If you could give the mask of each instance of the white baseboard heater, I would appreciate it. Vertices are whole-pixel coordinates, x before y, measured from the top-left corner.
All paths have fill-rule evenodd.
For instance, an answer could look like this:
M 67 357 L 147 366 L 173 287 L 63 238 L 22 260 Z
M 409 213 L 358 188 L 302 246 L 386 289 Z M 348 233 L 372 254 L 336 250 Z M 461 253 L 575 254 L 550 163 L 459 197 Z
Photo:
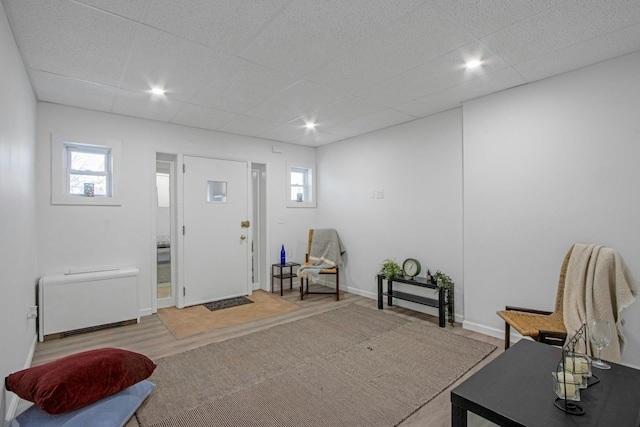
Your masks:
M 66 334 L 113 324 L 130 321 L 140 322 L 138 302 L 138 269 L 134 267 L 128 267 L 108 270 L 75 273 L 57 274 L 48 274 L 41 277 L 38 282 L 39 306 L 39 329 L 38 334 L 40 343 L 47 337 L 51 338 L 64 336 Z

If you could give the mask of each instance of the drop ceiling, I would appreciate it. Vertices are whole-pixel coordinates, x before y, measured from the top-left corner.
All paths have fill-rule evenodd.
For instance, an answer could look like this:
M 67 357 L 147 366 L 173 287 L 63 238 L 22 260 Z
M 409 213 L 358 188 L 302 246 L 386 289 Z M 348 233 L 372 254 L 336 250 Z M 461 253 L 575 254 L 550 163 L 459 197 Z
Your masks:
M 1 0 L 38 100 L 164 122 L 309 146 L 321 146 L 458 107 L 467 100 L 548 77 L 640 50 L 640 1 L 631 0 L 172 0 Z M 464 63 L 474 58 L 483 61 L 479 70 L 465 70 Z M 151 96 L 151 87 L 163 87 L 165 96 Z M 316 129 L 306 129 L 307 122 L 316 122 Z

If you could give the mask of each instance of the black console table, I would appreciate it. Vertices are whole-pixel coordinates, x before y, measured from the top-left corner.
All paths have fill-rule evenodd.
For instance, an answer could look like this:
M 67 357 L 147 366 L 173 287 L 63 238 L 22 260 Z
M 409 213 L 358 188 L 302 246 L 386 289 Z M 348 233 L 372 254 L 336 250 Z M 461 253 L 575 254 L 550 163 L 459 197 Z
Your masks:
M 451 414 L 453 427 L 467 427 L 467 410 L 501 426 L 540 427 L 588 426 L 593 427 L 624 426 L 640 426 L 640 370 L 613 363 L 610 370 L 593 369 L 593 373 L 600 378 L 600 382 L 580 391 L 580 404 L 587 412 L 580 416 L 567 414 L 553 405 L 556 395 L 553 390 L 552 372 L 557 369 L 557 365 L 562 356 L 561 349 L 556 347 L 526 339 L 522 339 L 451 391 Z
M 420 304 L 438 308 L 439 314 L 439 326 L 444 327 L 446 322 L 445 315 L 445 309 L 446 303 L 444 287 L 439 289 L 435 283 L 424 278 L 418 277 L 412 278 L 394 277 L 387 281 L 387 291 L 383 292 L 383 283 L 385 276 L 381 274 L 377 274 L 378 286 L 378 309 L 383 309 L 383 296 L 387 296 L 388 307 L 393 305 L 393 298 L 404 300 Z M 438 299 L 430 298 L 399 291 L 393 289 L 393 282 L 401 283 L 426 288 L 438 290 Z M 447 306 L 451 311 L 451 305 Z

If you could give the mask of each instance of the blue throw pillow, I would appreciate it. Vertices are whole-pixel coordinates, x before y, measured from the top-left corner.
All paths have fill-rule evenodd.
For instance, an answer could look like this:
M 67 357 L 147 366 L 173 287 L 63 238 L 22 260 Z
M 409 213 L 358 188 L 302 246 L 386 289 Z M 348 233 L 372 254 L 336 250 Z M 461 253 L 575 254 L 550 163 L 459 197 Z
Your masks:
M 82 408 L 62 414 L 55 415 L 49 414 L 34 405 L 29 408 L 10 421 L 8 427 L 123 427 L 156 385 L 147 380 L 143 380 L 121 391 Z

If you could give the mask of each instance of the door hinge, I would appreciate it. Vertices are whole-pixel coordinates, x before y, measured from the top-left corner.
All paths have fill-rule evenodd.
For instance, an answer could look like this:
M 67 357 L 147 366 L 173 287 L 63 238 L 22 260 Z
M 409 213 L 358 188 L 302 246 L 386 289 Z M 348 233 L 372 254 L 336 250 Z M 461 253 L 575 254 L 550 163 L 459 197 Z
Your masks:
M 186 295 L 186 287 L 183 287 L 183 297 L 187 296 Z
M 187 172 L 186 171 L 186 166 L 183 162 L 183 166 L 182 170 L 183 168 L 183 173 Z
M 182 231 L 183 235 L 185 235 L 186 229 L 184 225 L 183 224 Z

